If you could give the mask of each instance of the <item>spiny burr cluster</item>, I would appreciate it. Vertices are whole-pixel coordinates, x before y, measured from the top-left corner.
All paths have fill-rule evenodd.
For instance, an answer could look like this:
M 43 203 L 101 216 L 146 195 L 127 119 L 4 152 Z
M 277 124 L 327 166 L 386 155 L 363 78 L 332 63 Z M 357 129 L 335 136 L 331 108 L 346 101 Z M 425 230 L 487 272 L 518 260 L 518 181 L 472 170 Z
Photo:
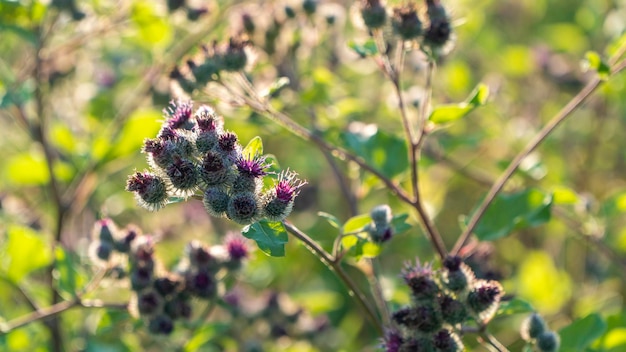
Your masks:
M 169 108 L 165 110 L 165 120 L 156 138 L 146 139 L 143 149 L 151 169 L 150 171 L 136 172 L 128 178 L 126 189 L 134 193 L 139 204 L 145 208 L 153 211 L 162 208 L 174 197 L 187 198 L 196 195 L 201 198 L 208 213 L 216 217 L 224 217 L 243 225 L 251 224 L 264 218 L 274 221 L 280 221 L 286 218 L 290 213 L 299 190 L 305 183 L 293 171 L 285 170 L 277 174 L 268 172 L 270 164 L 264 155 L 246 153 L 239 143 L 237 134 L 224 130 L 222 118 L 209 106 L 202 105 L 194 112 L 192 103 L 179 101 L 170 103 Z M 273 176 L 274 186 L 264 190 L 264 178 Z
M 128 278 L 133 295 L 128 308 L 135 316 L 144 319 L 151 333 L 160 334 L 169 334 L 173 331 L 175 321 L 192 317 L 192 299 L 211 300 L 218 298 L 222 280 L 238 270 L 248 255 L 248 249 L 242 236 L 232 234 L 226 237 L 222 245 L 208 246 L 197 241 L 193 241 L 187 244 L 184 255 L 172 272 L 164 269 L 155 256 L 154 240 L 150 235 L 142 235 L 139 228 L 132 225 L 120 230 L 111 219 L 103 219 L 96 222 L 93 230 L 90 254 L 94 262 L 115 269 L 118 278 Z

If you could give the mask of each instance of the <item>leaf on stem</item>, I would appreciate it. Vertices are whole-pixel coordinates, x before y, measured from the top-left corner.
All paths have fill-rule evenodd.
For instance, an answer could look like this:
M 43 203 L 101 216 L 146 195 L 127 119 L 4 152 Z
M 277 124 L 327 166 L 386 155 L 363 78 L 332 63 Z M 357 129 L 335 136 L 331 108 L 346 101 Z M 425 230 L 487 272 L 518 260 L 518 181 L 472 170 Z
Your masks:
M 609 78 L 611 72 L 610 67 L 606 62 L 602 60 L 601 56 L 597 52 L 589 51 L 585 54 L 585 58 L 582 63 L 583 71 L 593 70 L 597 73 L 600 79 L 605 80 Z
M 375 55 L 379 52 L 378 51 L 375 41 L 373 39 L 369 39 L 361 44 L 351 41 L 347 45 L 354 51 L 362 58 Z
M 2 254 L 3 260 L 0 264 L 3 270 L 11 281 L 17 283 L 33 271 L 45 267 L 51 263 L 52 259 L 52 254 L 49 246 L 45 243 L 41 234 L 30 228 L 16 225 L 10 225 L 7 232 L 8 238 L 2 249 Z
M 262 139 L 258 136 L 257 136 L 252 139 L 249 142 L 244 149 L 243 148 L 242 154 L 245 159 L 252 160 L 255 156 L 264 154 L 263 153 L 263 146 Z
M 242 234 L 247 238 L 254 240 L 262 251 L 268 255 L 274 257 L 281 257 L 285 255 L 285 245 L 288 241 L 288 235 L 282 222 L 272 222 L 265 220 L 263 220 L 247 226 L 242 230 Z
M 458 104 L 448 104 L 435 107 L 429 117 L 430 121 L 436 124 L 444 124 L 454 122 L 466 116 L 476 108 L 485 104 L 489 95 L 489 90 L 487 86 L 481 83 L 475 88 L 466 101 Z
M 551 207 L 553 203 L 553 195 L 545 193 L 537 189 L 528 189 L 520 192 L 509 194 L 501 194 L 497 196 L 493 202 L 487 209 L 480 221 L 474 230 L 475 235 L 482 241 L 491 241 L 506 236 L 515 230 L 538 226 L 549 221 L 551 213 Z
M 593 343 L 597 339 L 603 335 L 607 328 L 607 324 L 599 314 L 593 313 L 584 318 L 575 321 L 569 325 L 561 329 L 559 332 L 561 339 L 561 352 L 579 351 L 583 351 Z
M 384 132 L 377 129 L 369 130 L 369 125 L 365 125 L 361 129 L 355 128 L 351 131 L 342 133 L 341 137 L 346 147 L 351 150 L 366 161 L 370 165 L 381 172 L 385 176 L 390 178 L 400 174 L 408 169 L 407 152 L 406 144 L 404 140 L 396 136 Z
M 532 305 L 528 302 L 524 300 L 518 298 L 514 298 L 507 301 L 501 302 L 497 312 L 496 313 L 496 317 L 501 316 L 507 316 L 515 314 L 527 313 L 534 312 L 535 310 Z

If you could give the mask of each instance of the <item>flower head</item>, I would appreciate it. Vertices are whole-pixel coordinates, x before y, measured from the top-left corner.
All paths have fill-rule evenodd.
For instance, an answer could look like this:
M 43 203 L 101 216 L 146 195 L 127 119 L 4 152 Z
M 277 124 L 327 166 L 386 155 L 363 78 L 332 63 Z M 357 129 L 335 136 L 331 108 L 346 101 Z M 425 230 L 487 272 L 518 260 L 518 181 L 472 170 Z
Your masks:
M 246 244 L 246 241 L 244 237 L 238 234 L 233 232 L 226 236 L 224 243 L 230 259 L 236 261 L 240 261 L 248 257 L 249 250 Z
M 163 111 L 167 119 L 166 123 L 170 128 L 175 129 L 185 129 L 189 130 L 194 127 L 194 123 L 192 119 L 193 115 L 193 101 L 186 101 L 179 100 L 177 101 L 171 101 L 169 106 L 165 109 Z
M 265 215 L 269 220 L 276 221 L 280 221 L 286 218 L 291 213 L 295 198 L 299 194 L 299 189 L 305 185 L 306 181 L 300 180 L 295 172 L 288 170 L 281 172 L 278 176 L 278 181 L 273 189 L 271 189 L 265 197 L 265 203 L 264 207 L 265 211 Z
M 271 164 L 266 163 L 266 157 L 264 156 L 255 155 L 255 156 L 251 158 L 247 158 L 243 156 L 238 157 L 235 162 L 236 167 L 240 174 L 250 177 L 255 178 L 259 178 L 266 175 L 268 173 L 264 170 Z
M 390 330 L 385 333 L 385 335 L 383 339 L 382 346 L 385 350 L 385 352 L 400 352 L 400 348 L 401 348 L 404 341 L 401 335 L 397 332 L 393 330 Z
M 135 193 L 135 198 L 141 206 L 151 211 L 154 211 L 159 209 L 166 205 L 168 198 L 167 188 L 164 180 L 160 176 L 146 172 L 136 172 L 135 174 L 130 176 L 127 182 L 126 190 Z
M 468 306 L 478 317 L 483 322 L 488 322 L 498 308 L 501 298 L 505 292 L 499 282 L 493 281 L 478 280 L 470 291 L 467 296 L 467 302 Z
M 440 290 L 434 279 L 433 272 L 430 264 L 421 265 L 417 259 L 415 265 L 407 263 L 402 271 L 402 277 L 411 290 L 413 297 L 417 300 L 429 300 L 434 298 L 438 294 Z

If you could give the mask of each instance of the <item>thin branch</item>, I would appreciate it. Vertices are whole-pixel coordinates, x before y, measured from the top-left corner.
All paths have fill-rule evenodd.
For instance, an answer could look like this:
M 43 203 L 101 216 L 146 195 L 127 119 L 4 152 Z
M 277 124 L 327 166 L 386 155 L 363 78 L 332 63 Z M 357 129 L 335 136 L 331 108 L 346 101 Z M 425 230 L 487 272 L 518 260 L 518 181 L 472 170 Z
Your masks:
M 74 299 L 57 303 L 49 307 L 43 308 L 21 317 L 12 320 L 7 323 L 0 325 L 0 336 L 7 334 L 14 330 L 35 322 L 38 321 L 44 321 L 53 318 L 62 313 L 68 310 L 76 307 L 93 308 L 127 309 L 128 303 L 105 303 L 99 300 L 81 300 L 79 297 Z
M 357 303 L 382 337 L 383 332 L 383 327 L 377 316 L 375 309 L 371 306 L 369 301 L 349 275 L 345 272 L 340 263 L 327 252 L 305 233 L 300 230 L 292 224 L 286 221 L 283 221 L 285 228 L 293 235 L 297 238 L 317 257 L 332 270 L 336 273 L 339 278 L 344 284 L 348 290 L 351 296 L 355 298 Z
M 525 158 L 541 144 L 561 122 L 571 115 L 571 113 L 581 106 L 584 102 L 603 82 L 598 77 L 594 77 L 576 96 L 572 98 L 568 104 L 551 119 L 548 123 L 527 145 L 513 160 L 493 185 L 475 213 L 471 217 L 467 226 L 456 242 L 451 254 L 456 255 L 468 239 L 489 206 Z M 626 63 L 622 62 L 621 64 L 617 64 L 612 71 L 613 75 L 624 69 Z
M 391 327 L 391 314 L 387 305 L 379 278 L 380 276 L 380 263 L 378 258 L 370 258 L 369 261 L 372 271 L 370 275 L 368 275 L 373 296 L 378 307 L 379 312 L 381 313 L 384 326 Z

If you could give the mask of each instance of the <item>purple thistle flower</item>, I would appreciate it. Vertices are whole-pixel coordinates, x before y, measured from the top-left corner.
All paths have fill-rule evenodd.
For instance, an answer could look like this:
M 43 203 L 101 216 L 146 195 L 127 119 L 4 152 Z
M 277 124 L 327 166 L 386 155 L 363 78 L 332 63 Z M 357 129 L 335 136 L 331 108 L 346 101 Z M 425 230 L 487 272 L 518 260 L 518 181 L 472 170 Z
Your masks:
M 390 330 L 385 333 L 383 340 L 382 346 L 385 350 L 385 352 L 399 352 L 401 347 L 404 342 L 403 338 L 397 331 Z
M 225 237 L 224 244 L 225 246 L 230 258 L 235 261 L 240 261 L 243 259 L 247 258 L 249 251 L 245 239 L 241 236 L 236 233 L 232 233 Z
M 141 173 L 137 171 L 135 174 L 130 176 L 127 182 L 126 190 L 135 193 L 135 197 L 140 205 L 147 209 L 152 211 L 160 209 L 167 204 L 168 197 L 167 188 L 164 180 L 160 176 L 145 172 Z
M 264 208 L 266 217 L 270 220 L 275 221 L 282 221 L 290 214 L 293 207 L 295 197 L 298 195 L 300 188 L 307 183 L 297 178 L 297 174 L 289 170 L 281 172 L 278 176 L 278 181 L 273 189 L 271 189 L 265 197 L 265 204 Z
M 247 159 L 242 156 L 238 158 L 235 163 L 240 174 L 242 174 L 254 178 L 258 178 L 266 175 L 265 169 L 271 165 L 266 163 L 266 157 L 262 156 L 255 155 L 252 159 Z
M 230 152 L 236 150 L 237 142 L 238 142 L 238 138 L 236 134 L 232 132 L 225 132 L 224 134 L 220 135 L 218 144 L 220 149 L 225 152 Z
M 294 200 L 299 193 L 300 188 L 307 184 L 307 182 L 297 178 L 297 173 L 287 170 L 288 171 L 281 172 L 278 177 L 278 182 L 275 187 L 276 194 L 276 198 L 284 203 L 288 203 Z
M 430 263 L 422 266 L 417 259 L 415 265 L 407 263 L 402 271 L 402 277 L 411 290 L 413 297 L 418 300 L 425 299 L 432 299 L 438 294 L 440 289 L 434 279 L 432 269 Z
M 190 129 L 193 125 L 191 119 L 193 115 L 193 102 L 191 101 L 184 102 L 180 100 L 176 102 L 171 101 L 169 106 L 163 110 L 165 116 L 168 118 L 167 123 L 170 128 L 175 129 L 181 129 L 179 128 Z

